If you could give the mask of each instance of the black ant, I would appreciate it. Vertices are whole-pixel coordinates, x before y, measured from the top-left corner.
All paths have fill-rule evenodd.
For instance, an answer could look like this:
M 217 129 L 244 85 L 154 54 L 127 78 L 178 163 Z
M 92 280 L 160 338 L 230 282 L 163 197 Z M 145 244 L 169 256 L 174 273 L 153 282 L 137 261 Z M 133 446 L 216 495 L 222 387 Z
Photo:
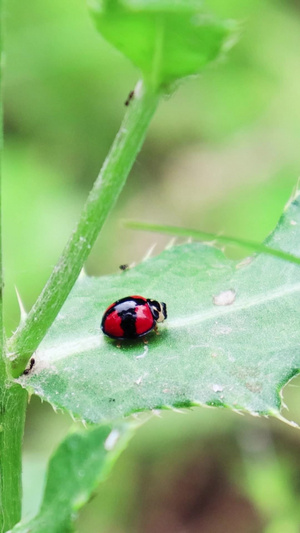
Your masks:
M 134 96 L 134 90 L 130 91 L 130 92 L 125 102 L 125 106 L 129 106 L 130 103 Z
M 119 268 L 121 271 L 125 271 L 129 269 L 129 265 L 127 264 L 123 264 L 119 266 Z
M 30 360 L 30 362 L 29 367 L 24 370 L 23 375 L 28 375 L 32 369 L 35 363 L 35 359 L 32 357 Z

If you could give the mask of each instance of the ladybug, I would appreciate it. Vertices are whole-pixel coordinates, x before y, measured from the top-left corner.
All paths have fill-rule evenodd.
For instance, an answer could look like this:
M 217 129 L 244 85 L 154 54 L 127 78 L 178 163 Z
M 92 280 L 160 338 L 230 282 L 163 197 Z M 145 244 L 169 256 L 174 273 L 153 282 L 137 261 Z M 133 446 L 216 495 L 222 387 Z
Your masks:
M 134 339 L 143 336 L 148 333 L 153 329 L 156 329 L 156 324 L 164 321 L 167 317 L 167 313 L 166 304 L 151 299 L 147 299 L 141 296 L 129 296 L 116 301 L 107 308 L 103 316 L 101 324 L 101 328 L 104 334 L 112 338 L 119 339 Z

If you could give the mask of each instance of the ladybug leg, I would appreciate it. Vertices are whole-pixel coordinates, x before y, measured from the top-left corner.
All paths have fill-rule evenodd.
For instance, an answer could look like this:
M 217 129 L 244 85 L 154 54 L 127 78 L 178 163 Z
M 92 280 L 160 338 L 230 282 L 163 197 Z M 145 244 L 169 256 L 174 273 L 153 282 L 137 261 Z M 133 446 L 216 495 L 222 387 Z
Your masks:
M 154 331 L 156 335 L 160 335 L 157 324 L 156 324 L 154 328 Z
M 149 341 L 147 340 L 149 339 L 143 338 L 143 341 L 145 345 L 147 345 Z
M 121 349 L 121 343 L 117 343 L 116 347 L 120 349 Z

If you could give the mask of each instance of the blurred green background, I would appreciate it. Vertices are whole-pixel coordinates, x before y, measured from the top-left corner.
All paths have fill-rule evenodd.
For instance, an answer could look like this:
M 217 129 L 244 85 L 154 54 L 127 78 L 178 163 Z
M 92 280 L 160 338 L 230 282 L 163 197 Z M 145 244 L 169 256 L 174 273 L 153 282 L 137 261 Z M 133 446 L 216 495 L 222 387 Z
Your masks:
M 123 229 L 119 219 L 128 218 L 178 225 L 260 241 L 271 231 L 298 180 L 300 165 L 300 0 L 207 0 L 206 5 L 214 14 L 239 20 L 241 24 L 240 40 L 227 58 L 213 65 L 201 76 L 182 85 L 172 97 L 162 102 L 126 186 L 87 263 L 87 273 L 95 275 L 117 271 L 120 264 L 140 261 L 155 242 L 157 253 L 169 241 L 164 237 Z M 16 327 L 19 317 L 15 288 L 16 285 L 28 310 L 45 283 L 77 219 L 82 205 L 115 136 L 125 111 L 124 103 L 139 74 L 128 62 L 97 35 L 83 1 L 33 0 L 26 2 L 6 0 L 5 149 L 3 194 L 4 212 L 5 320 L 8 334 Z M 198 409 L 184 414 L 162 413 L 162 419 L 151 418 L 141 429 L 119 461 L 113 473 L 80 515 L 77 525 L 79 533 L 176 532 L 220 533 L 225 531 L 291 533 L 300 531 L 299 497 L 300 493 L 300 433 L 277 421 L 255 420 L 222 410 Z M 53 413 L 50 407 L 33 398 L 29 407 L 24 450 L 24 515 L 29 516 L 39 505 L 45 465 L 50 453 L 71 424 L 69 417 Z M 285 390 L 284 398 L 291 410 L 285 416 L 300 422 L 298 379 Z

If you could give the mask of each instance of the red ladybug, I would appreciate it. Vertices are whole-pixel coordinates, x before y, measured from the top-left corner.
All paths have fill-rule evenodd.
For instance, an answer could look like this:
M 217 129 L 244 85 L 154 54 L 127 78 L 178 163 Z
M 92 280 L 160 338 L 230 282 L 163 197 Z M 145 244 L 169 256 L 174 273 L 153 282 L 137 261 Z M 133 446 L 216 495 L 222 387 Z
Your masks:
M 141 296 L 128 296 L 117 301 L 110 305 L 106 310 L 102 318 L 101 327 L 104 334 L 112 338 L 119 339 L 134 339 L 143 336 L 155 328 L 158 322 L 163 322 L 167 317 L 166 304 L 151 299 L 147 299 Z

